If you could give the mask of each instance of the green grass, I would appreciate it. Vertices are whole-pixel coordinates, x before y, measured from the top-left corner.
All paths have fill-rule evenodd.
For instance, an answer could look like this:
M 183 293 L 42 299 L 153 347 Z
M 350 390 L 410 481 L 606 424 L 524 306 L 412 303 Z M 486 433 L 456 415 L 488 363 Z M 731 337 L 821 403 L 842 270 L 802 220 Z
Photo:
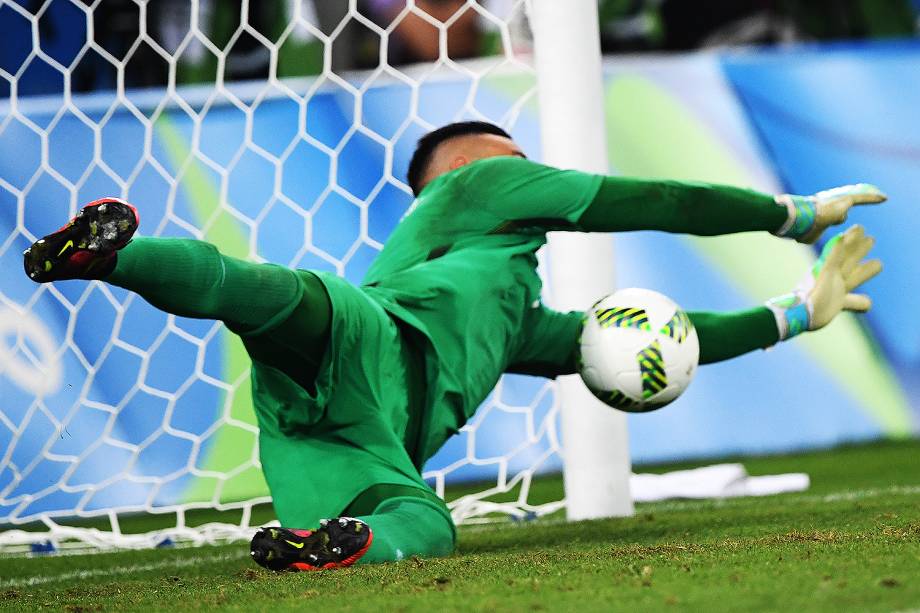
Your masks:
M 445 559 L 414 560 L 319 573 L 271 574 L 249 563 L 245 545 L 75 556 L 0 559 L 0 609 L 29 610 L 47 607 L 72 611 L 121 610 L 200 610 L 218 608 L 245 610 L 540 610 L 828 610 L 903 611 L 920 609 L 920 441 L 843 448 L 834 451 L 744 460 L 752 475 L 804 470 L 813 477 L 810 492 L 762 498 L 696 502 L 688 501 L 640 505 L 635 518 L 574 523 L 540 522 L 462 529 L 457 554 Z M 548 480 L 541 487 L 550 493 L 556 480 Z

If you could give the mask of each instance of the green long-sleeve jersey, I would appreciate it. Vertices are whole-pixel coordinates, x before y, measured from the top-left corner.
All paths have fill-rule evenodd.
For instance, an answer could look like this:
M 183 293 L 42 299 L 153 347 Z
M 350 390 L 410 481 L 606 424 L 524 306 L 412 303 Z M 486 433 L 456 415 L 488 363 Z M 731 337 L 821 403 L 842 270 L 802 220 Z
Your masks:
M 394 231 L 364 279 L 364 287 L 389 313 L 419 333 L 425 347 L 426 404 L 420 416 L 418 448 L 409 451 L 416 461 L 429 457 L 468 419 L 493 388 L 503 372 L 512 371 L 553 376 L 571 372 L 580 328 L 581 313 L 559 313 L 542 306 L 536 254 L 551 230 L 612 231 L 644 229 L 709 234 L 778 229 L 786 219 L 786 211 L 765 194 L 742 189 L 701 184 L 623 179 L 552 168 L 516 157 L 496 157 L 478 161 L 438 177 L 423 189 L 413 209 Z M 765 309 L 752 315 L 764 326 L 772 326 L 772 316 Z

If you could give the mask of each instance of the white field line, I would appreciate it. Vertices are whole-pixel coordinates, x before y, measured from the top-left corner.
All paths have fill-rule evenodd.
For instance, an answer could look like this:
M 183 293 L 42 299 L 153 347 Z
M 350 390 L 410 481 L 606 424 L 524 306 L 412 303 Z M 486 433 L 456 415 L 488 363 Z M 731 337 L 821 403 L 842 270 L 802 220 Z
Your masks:
M 920 495 L 920 485 L 909 485 L 836 492 L 828 494 L 810 494 L 794 493 L 782 494 L 791 502 L 828 502 L 855 501 L 893 495 L 907 496 Z M 666 501 L 642 503 L 637 509 L 638 512 L 665 512 L 711 508 L 719 508 L 743 506 L 757 500 L 762 497 L 745 496 L 732 498 Z M 522 528 L 535 525 L 544 526 L 561 525 L 569 522 L 563 518 L 556 519 L 538 519 L 534 521 L 498 521 L 488 523 L 460 526 L 461 530 L 467 532 L 484 532 L 511 527 Z
M 96 569 L 88 569 L 52 575 L 41 575 L 0 581 L 0 589 L 27 587 L 51 583 L 113 576 L 118 575 L 128 575 L 143 572 L 166 569 L 175 569 L 240 559 L 248 556 L 248 551 L 241 551 L 237 552 L 206 556 L 199 556 L 183 558 L 178 558 L 145 564 L 138 564 Z
M 875 488 L 862 490 L 844 491 L 828 494 L 789 494 L 789 498 L 799 502 L 828 502 L 855 501 L 891 495 L 911 496 L 920 494 L 920 485 L 912 485 L 908 486 L 891 486 L 884 488 Z M 672 501 L 665 501 L 654 503 L 648 503 L 647 509 L 657 511 L 683 510 L 704 507 L 715 507 L 738 506 L 761 497 L 735 497 L 730 498 Z

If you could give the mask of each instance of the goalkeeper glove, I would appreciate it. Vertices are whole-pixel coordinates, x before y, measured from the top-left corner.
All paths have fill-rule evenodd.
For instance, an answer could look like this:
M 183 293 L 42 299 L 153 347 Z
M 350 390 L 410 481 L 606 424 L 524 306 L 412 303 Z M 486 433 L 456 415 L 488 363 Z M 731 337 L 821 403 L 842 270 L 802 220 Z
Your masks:
M 865 235 L 862 226 L 855 226 L 834 237 L 825 245 L 819 258 L 809 273 L 792 293 L 769 300 L 765 305 L 772 310 L 777 322 L 780 341 L 790 338 L 802 332 L 822 328 L 843 310 L 859 312 L 867 312 L 871 307 L 871 301 L 867 295 L 851 293 L 858 287 L 878 274 L 882 268 L 881 260 L 862 261 L 874 244 L 874 238 Z
M 843 223 L 846 219 L 850 208 L 855 205 L 883 203 L 888 197 L 876 187 L 866 184 L 845 186 L 823 191 L 811 196 L 780 195 L 775 198 L 776 204 L 787 207 L 788 217 L 786 223 L 774 233 L 779 236 L 792 238 L 802 243 L 811 244 L 817 241 L 827 227 Z

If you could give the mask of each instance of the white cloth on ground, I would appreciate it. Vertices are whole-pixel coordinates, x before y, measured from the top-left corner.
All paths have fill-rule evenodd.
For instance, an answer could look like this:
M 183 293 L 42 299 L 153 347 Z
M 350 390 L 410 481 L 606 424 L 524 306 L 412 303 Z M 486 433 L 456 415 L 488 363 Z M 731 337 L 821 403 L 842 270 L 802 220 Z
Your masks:
M 809 475 L 802 473 L 792 473 L 764 476 L 750 476 L 742 464 L 732 463 L 714 465 L 693 469 L 676 471 L 662 474 L 633 474 L 629 483 L 633 499 L 637 502 L 651 502 L 672 499 L 691 499 L 724 498 L 746 496 L 760 496 L 807 490 L 810 485 Z

